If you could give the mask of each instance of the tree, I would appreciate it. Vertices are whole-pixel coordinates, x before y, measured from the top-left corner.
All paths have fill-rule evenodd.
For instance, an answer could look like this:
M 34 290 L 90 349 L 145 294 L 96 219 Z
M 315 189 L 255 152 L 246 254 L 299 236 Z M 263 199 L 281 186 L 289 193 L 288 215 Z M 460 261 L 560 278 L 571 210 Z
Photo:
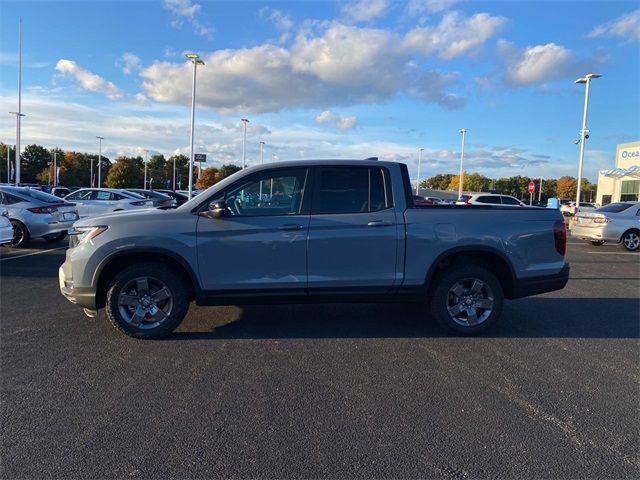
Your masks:
M 175 163 L 175 189 L 188 189 L 188 174 L 189 158 L 182 154 L 177 154 L 170 157 L 165 164 L 165 178 L 170 180 L 173 189 L 174 161 Z
M 9 150 L 9 158 L 11 166 L 11 171 L 12 173 L 15 166 L 15 147 L 11 145 L 0 143 L 0 182 L 4 183 L 7 182 L 7 150 Z
M 105 184 L 107 187 L 116 188 L 138 188 L 143 184 L 144 178 L 144 165 L 142 157 L 126 157 L 122 156 L 117 158 L 115 162 L 110 169 Z
M 451 174 L 439 174 L 425 180 L 420 183 L 420 188 L 427 188 L 439 190 L 447 190 L 451 182 L 451 178 L 455 175 Z
M 156 186 L 156 188 L 166 188 L 167 184 L 167 180 L 172 180 L 172 172 L 169 172 L 167 168 L 167 162 L 163 154 L 157 154 L 159 155 L 154 155 L 147 161 L 147 179 L 149 183 L 152 180 L 151 186 Z M 171 173 L 170 177 L 167 173 Z
M 219 170 L 213 166 L 209 168 L 203 169 L 195 185 L 197 189 L 201 190 L 209 187 L 217 183 L 220 179 Z
M 26 147 L 21 155 L 21 176 L 20 181 L 23 183 L 32 183 L 37 182 L 37 175 L 46 169 L 51 159 L 51 155 L 49 151 L 42 146 L 33 144 Z
M 567 176 L 563 176 L 557 180 L 557 194 L 559 198 L 569 198 L 573 199 L 576 197 L 577 189 L 577 180 L 573 177 Z
M 465 176 L 463 186 L 469 191 L 478 192 L 487 191 L 492 183 L 490 179 L 478 173 L 473 173 Z
M 220 176 L 220 180 L 221 180 L 241 170 L 242 170 L 242 168 L 233 164 L 225 164 L 220 167 L 219 172 Z

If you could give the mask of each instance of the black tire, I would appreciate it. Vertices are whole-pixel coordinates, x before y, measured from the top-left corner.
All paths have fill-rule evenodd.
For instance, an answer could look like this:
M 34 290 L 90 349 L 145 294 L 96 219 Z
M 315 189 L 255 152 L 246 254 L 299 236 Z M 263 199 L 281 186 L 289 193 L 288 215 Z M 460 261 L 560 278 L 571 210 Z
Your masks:
M 4 245 L 11 248 L 20 248 L 25 246 L 30 240 L 30 235 L 27 227 L 21 222 L 17 220 L 10 220 L 14 230 L 14 235 L 13 240 Z
M 636 230 L 630 230 L 625 232 L 621 238 L 621 243 L 625 249 L 632 252 L 637 251 L 640 247 L 640 231 Z
M 606 242 L 602 240 L 592 240 L 594 241 L 589 241 L 590 244 L 596 246 L 600 246 L 604 244 Z
M 63 240 L 67 237 L 67 233 L 68 232 L 64 231 L 59 233 L 53 234 L 51 234 L 43 236 L 44 240 L 50 243 L 53 243 L 58 242 Z
M 181 275 L 172 268 L 165 265 L 145 262 L 135 264 L 125 268 L 117 274 L 109 284 L 106 299 L 106 311 L 108 319 L 115 328 L 122 333 L 129 336 L 142 339 L 160 338 L 169 335 L 183 320 L 189 307 L 188 293 Z
M 430 306 L 431 315 L 450 331 L 457 334 L 470 336 L 479 334 L 487 329 L 499 319 L 502 311 L 504 300 L 503 290 L 495 275 L 485 268 L 475 265 L 456 265 L 446 270 L 439 278 L 434 279 L 435 287 L 430 299 Z M 467 304 L 469 308 L 462 308 Z

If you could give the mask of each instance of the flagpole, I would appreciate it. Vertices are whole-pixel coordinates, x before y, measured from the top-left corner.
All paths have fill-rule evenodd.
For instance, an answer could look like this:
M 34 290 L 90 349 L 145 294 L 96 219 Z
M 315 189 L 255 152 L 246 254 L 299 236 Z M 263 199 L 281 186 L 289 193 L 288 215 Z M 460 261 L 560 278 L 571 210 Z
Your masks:
M 20 17 L 19 22 L 19 57 L 18 80 L 18 101 L 17 124 L 16 154 L 16 160 L 15 179 L 16 185 L 19 185 L 21 181 L 20 175 L 21 171 L 20 166 L 21 161 L 20 154 L 21 148 L 20 144 L 21 128 L 21 118 L 22 114 L 21 109 L 21 78 L 22 56 L 22 37 L 21 32 L 22 22 Z

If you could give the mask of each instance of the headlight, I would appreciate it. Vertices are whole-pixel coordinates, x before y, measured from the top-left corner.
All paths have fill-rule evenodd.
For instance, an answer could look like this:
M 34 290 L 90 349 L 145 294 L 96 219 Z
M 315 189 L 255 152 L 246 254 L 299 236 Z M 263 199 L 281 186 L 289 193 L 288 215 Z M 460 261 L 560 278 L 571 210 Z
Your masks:
M 108 229 L 108 226 L 85 226 L 73 227 L 68 233 L 68 235 L 77 235 L 77 245 L 88 242 Z

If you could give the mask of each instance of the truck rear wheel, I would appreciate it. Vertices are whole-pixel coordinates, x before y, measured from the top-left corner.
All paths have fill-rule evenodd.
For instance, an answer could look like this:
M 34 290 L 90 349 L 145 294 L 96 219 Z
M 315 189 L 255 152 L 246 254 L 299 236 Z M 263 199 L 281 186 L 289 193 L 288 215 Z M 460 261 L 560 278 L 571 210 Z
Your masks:
M 183 320 L 187 312 L 189 304 L 187 290 L 181 281 L 182 277 L 175 271 L 166 265 L 151 263 L 137 263 L 124 269 L 115 276 L 108 287 L 106 302 L 106 313 L 113 326 L 123 334 L 137 338 L 160 338 L 170 334 Z
M 500 316 L 502 311 L 504 296 L 502 288 L 494 274 L 482 267 L 474 265 L 457 265 L 447 270 L 438 280 L 430 300 L 430 308 L 432 316 L 434 317 L 449 330 L 461 335 L 475 335 L 487 330 Z

